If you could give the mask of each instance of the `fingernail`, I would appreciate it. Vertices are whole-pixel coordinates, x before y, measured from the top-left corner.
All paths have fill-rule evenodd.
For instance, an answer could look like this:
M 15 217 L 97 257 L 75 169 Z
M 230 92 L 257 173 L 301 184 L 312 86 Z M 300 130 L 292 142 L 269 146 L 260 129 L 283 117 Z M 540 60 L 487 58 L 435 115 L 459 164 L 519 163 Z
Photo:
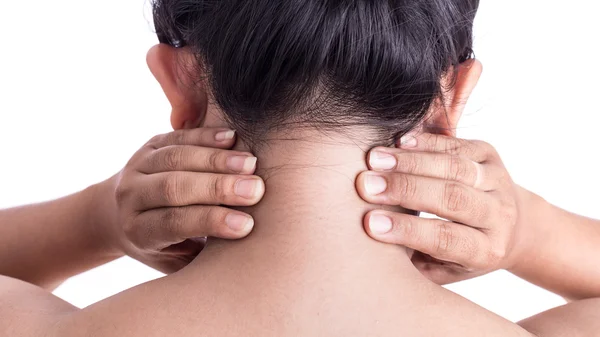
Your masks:
M 417 140 L 414 136 L 408 135 L 406 136 L 401 137 L 400 142 L 400 148 L 404 148 L 405 149 L 409 148 L 413 148 L 417 146 Z
M 392 219 L 387 216 L 379 214 L 372 214 L 369 219 L 369 227 L 371 232 L 375 234 L 382 235 L 390 232 L 393 226 Z
M 396 158 L 392 155 L 384 152 L 372 151 L 369 157 L 369 163 L 372 169 L 377 169 L 386 170 L 393 169 L 397 164 Z
M 253 227 L 254 221 L 252 217 L 233 213 L 231 213 L 226 216 L 225 221 L 228 227 L 230 227 L 233 231 L 238 232 L 244 232 L 248 230 Z
M 226 165 L 230 170 L 242 173 L 253 173 L 256 166 L 257 159 L 256 157 L 242 156 L 233 156 L 226 159 Z
M 224 131 L 218 132 L 215 136 L 215 140 L 218 141 L 224 141 L 233 139 L 235 135 L 235 131 L 231 130 L 227 130 L 229 131 Z
M 373 196 L 378 195 L 386 191 L 387 187 L 387 183 L 385 179 L 385 178 L 382 177 L 377 175 L 371 175 L 373 174 L 367 176 L 365 180 L 365 187 L 367 194 L 371 195 Z
M 259 181 L 255 179 L 248 179 L 244 180 L 238 180 L 235 185 L 234 189 L 234 193 L 239 196 L 249 199 L 253 199 L 256 197 L 259 190 Z

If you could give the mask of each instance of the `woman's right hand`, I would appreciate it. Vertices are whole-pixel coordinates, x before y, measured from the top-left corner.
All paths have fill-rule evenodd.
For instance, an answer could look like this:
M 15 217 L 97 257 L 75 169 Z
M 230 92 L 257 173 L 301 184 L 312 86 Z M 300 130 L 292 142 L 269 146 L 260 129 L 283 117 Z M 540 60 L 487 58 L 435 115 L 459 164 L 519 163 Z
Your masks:
M 223 206 L 248 206 L 256 204 L 264 195 L 264 183 L 260 177 L 253 175 L 256 165 L 256 158 L 250 153 L 227 150 L 235 144 L 235 131 L 223 129 L 199 128 L 188 130 L 180 130 L 154 137 L 138 151 L 120 173 L 103 183 L 109 185 L 100 189 L 109 194 L 97 197 L 111 199 L 109 209 L 103 210 L 114 216 L 108 222 L 108 237 L 126 254 L 162 272 L 171 273 L 184 267 L 200 253 L 208 236 L 229 239 L 243 238 L 252 230 L 254 222 L 250 215 Z

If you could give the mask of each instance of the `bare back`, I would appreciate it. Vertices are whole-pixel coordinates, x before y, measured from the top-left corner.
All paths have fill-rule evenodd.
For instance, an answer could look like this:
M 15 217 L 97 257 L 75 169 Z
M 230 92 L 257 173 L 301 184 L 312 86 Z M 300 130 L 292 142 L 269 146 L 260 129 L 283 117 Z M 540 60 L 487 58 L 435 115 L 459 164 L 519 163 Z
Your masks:
M 39 288 L 9 278 L 0 278 L 0 318 L 0 335 L 63 337 L 88 336 L 100 337 L 205 336 L 433 336 L 532 336 L 526 330 L 425 279 L 411 263 L 407 249 L 374 241 L 365 234 L 361 218 L 373 206 L 365 203 L 357 196 L 349 177 L 357 175 L 346 164 L 335 170 L 330 166 L 291 172 L 279 170 L 280 175 L 270 175 L 267 186 L 268 192 L 260 204 L 249 210 L 256 220 L 255 228 L 248 238 L 237 241 L 209 240 L 207 247 L 189 266 L 174 274 L 133 288 L 82 310 L 73 307 Z M 598 302 L 589 301 L 559 309 L 536 317 L 526 323 L 527 328 L 543 337 L 566 336 L 574 331 L 597 331 Z M 565 317 L 558 328 L 555 323 L 557 315 Z M 315 177 L 323 178 L 323 183 L 315 183 Z
M 246 241 L 237 243 L 214 243 L 191 265 L 179 273 L 143 285 L 77 313 L 64 322 L 60 336 L 163 336 L 167 335 L 190 336 L 377 336 L 531 336 L 525 330 L 426 280 L 412 267 L 406 268 L 400 260 L 396 268 L 387 268 L 382 262 L 391 258 L 400 259 L 401 253 L 394 247 L 387 247 L 386 256 L 375 256 L 367 251 L 334 251 L 321 245 L 298 245 L 294 250 L 282 252 L 269 245 L 261 245 L 258 239 L 251 238 Z

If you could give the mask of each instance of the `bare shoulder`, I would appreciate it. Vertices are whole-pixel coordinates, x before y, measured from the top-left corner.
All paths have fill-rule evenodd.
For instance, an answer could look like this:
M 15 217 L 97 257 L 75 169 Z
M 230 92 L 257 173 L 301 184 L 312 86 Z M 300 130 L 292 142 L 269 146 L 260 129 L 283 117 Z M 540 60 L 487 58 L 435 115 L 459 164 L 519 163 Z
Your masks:
M 569 303 L 560 307 L 555 308 L 532 317 L 520 322 L 521 326 L 537 336 L 542 337 L 593 337 L 600 336 L 600 298 L 596 298 Z
M 79 310 L 75 307 L 53 295 L 45 290 L 38 287 L 22 281 L 0 275 L 0 318 L 0 336 L 48 336 L 62 317 L 63 317 Z

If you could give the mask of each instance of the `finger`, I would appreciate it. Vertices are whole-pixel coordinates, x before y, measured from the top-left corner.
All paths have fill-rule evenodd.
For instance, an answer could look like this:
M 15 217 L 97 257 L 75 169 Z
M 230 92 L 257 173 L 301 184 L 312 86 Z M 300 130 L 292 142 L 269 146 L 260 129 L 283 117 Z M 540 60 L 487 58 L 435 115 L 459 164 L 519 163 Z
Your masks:
M 365 227 L 368 234 L 376 240 L 404 246 L 429 255 L 437 259 L 454 263 L 470 268 L 479 269 L 485 267 L 484 252 L 489 242 L 485 234 L 473 228 L 452 222 L 436 219 L 428 219 L 406 214 L 378 211 L 372 211 L 365 216 Z
M 180 256 L 184 256 L 191 260 L 197 256 L 204 248 L 206 244 L 206 236 L 201 238 L 193 238 L 187 239 L 179 243 L 174 244 L 167 247 L 159 251 L 164 254 L 168 254 Z
M 150 254 L 144 251 L 144 254 L 134 253 L 131 254 L 131 257 L 154 269 L 165 274 L 171 274 L 180 270 L 187 266 L 192 260 L 190 257 L 178 255 L 165 254 L 158 252 Z
M 137 186 L 142 186 L 133 197 L 137 205 L 133 208 L 138 211 L 164 207 L 178 207 L 192 205 L 211 205 L 248 206 L 256 204 L 262 198 L 265 188 L 263 180 L 257 176 L 228 175 L 208 173 L 178 172 L 164 172 L 155 174 L 142 176 Z
M 156 136 L 147 143 L 147 146 L 156 149 L 167 146 L 174 145 L 191 145 L 227 149 L 232 147 L 235 142 L 235 131 L 222 128 L 197 128 L 193 129 L 186 129 L 178 130 L 168 133 Z
M 254 223 L 252 217 L 244 213 L 217 206 L 189 206 L 185 207 L 173 207 L 153 209 L 139 214 L 134 218 L 126 231 L 129 239 L 139 248 L 144 249 L 161 250 L 174 244 L 180 243 L 191 238 L 211 236 L 226 239 L 236 239 L 244 237 L 252 230 Z
M 405 208 L 434 214 L 440 217 L 479 228 L 488 228 L 492 225 L 489 223 L 491 212 L 498 202 L 491 195 L 460 183 L 434 178 L 417 176 L 400 173 L 388 173 L 367 171 L 360 174 L 357 180 L 357 190 L 363 199 L 372 204 L 401 206 Z
M 461 276 L 465 274 L 463 274 L 456 270 L 450 267 L 438 264 L 420 263 L 415 263 L 413 260 L 413 264 L 421 274 L 431 281 L 439 285 L 445 285 L 461 281 Z
M 467 271 L 464 267 L 431 258 L 430 256 L 419 252 L 415 252 L 412 259 L 413 264 L 421 274 L 431 281 L 439 285 L 446 285 L 462 281 L 483 275 L 488 272 L 484 270 L 478 271 Z
M 255 170 L 257 158 L 246 152 L 231 151 L 220 149 L 186 145 L 171 145 L 157 149 L 148 154 L 145 161 L 141 165 L 139 171 L 143 173 L 149 174 L 172 171 L 187 171 L 198 172 L 253 174 Z
M 497 170 L 490 170 L 487 166 L 480 164 L 461 156 L 442 153 L 426 152 L 415 152 L 383 147 L 379 147 L 370 151 L 368 155 L 369 168 L 376 171 L 391 172 L 391 171 L 413 175 L 423 176 L 459 182 L 472 187 L 486 191 L 492 190 L 497 188 L 496 184 L 500 181 L 500 177 L 495 177 Z
M 495 149 L 487 143 L 476 140 L 467 140 L 436 134 L 424 133 L 417 135 L 409 135 L 402 137 L 398 145 L 401 149 L 414 151 L 429 152 L 436 152 L 462 156 L 478 163 L 481 163 L 497 157 Z

